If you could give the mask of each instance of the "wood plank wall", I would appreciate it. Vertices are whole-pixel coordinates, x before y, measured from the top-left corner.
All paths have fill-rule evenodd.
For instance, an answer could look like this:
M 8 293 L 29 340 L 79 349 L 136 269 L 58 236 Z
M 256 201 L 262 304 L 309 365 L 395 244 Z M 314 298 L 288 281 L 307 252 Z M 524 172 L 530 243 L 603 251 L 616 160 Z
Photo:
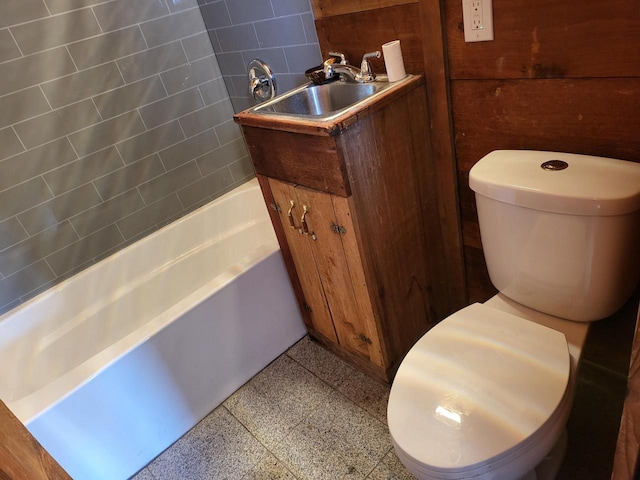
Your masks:
M 489 280 L 481 248 L 473 193 L 468 186 L 468 172 L 475 162 L 494 149 L 530 149 L 560 151 L 604 156 L 640 162 L 640 11 L 637 0 L 610 0 L 606 2 L 586 2 L 582 0 L 559 0 L 536 2 L 525 0 L 493 0 L 495 40 L 491 42 L 464 43 L 461 0 L 445 0 L 444 4 L 459 196 L 463 227 L 463 239 L 469 301 L 484 301 L 496 292 Z
M 456 196 L 456 175 L 453 161 L 446 78 L 442 67 L 445 54 L 443 46 L 443 35 L 440 6 L 437 0 L 425 6 L 424 0 L 312 0 L 317 31 L 322 54 L 326 57 L 330 51 L 340 51 L 346 55 L 350 63 L 358 65 L 363 53 L 381 49 L 382 44 L 395 39 L 400 39 L 405 67 L 408 73 L 425 74 L 427 95 L 430 100 L 426 110 L 421 112 L 429 121 L 432 134 L 431 141 L 424 139 L 430 152 L 431 170 L 436 171 L 430 189 L 437 191 L 438 203 L 428 205 L 439 213 L 439 223 L 430 227 L 430 232 L 425 232 L 433 259 L 440 264 L 433 267 L 440 272 L 433 280 L 433 296 L 438 302 L 434 307 L 440 319 L 466 304 L 466 297 L 459 218 Z M 374 72 L 385 73 L 384 60 L 372 60 Z
M 496 292 L 488 277 L 481 246 L 473 193 L 468 187 L 468 172 L 475 162 L 493 149 L 530 149 L 564 151 L 640 161 L 640 11 L 637 0 L 613 0 L 594 2 L 579 0 L 493 0 L 495 40 L 491 42 L 465 43 L 462 28 L 462 0 L 312 0 L 320 45 L 324 56 L 331 50 L 342 50 L 354 64 L 363 52 L 379 48 L 382 43 L 397 38 L 401 40 L 407 70 L 413 73 L 426 72 L 432 127 L 433 156 L 440 169 L 446 169 L 448 161 L 457 174 L 457 190 L 445 186 L 439 199 L 443 225 L 460 209 L 462 220 L 462 239 L 464 255 L 464 274 L 446 279 L 454 291 L 458 282 L 463 282 L 468 301 L 484 301 Z M 439 16 L 443 16 L 444 44 L 437 43 Z M 450 130 L 443 112 L 449 106 L 453 123 Z M 447 153 L 447 142 L 452 135 L 456 154 Z M 453 228 L 449 228 L 447 242 L 458 242 Z M 381 59 L 374 66 L 377 71 L 384 71 Z M 450 249 L 447 262 L 456 262 Z M 438 181 L 447 183 L 444 172 Z
M 396 39 L 400 39 L 407 73 L 421 73 L 423 69 L 423 58 L 418 11 L 418 0 L 347 0 L 343 1 L 327 0 L 312 0 L 319 42 L 323 58 L 327 58 L 330 51 L 338 51 L 345 54 L 350 64 L 358 66 L 364 53 L 381 49 L 382 44 Z M 371 62 L 374 72 L 381 73 L 385 72 L 383 59 L 372 59 Z

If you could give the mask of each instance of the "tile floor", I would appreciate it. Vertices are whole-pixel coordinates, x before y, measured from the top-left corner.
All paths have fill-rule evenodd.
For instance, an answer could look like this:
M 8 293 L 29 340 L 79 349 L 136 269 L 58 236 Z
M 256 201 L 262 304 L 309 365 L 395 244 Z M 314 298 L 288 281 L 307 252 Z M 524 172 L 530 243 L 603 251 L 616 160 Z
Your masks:
M 331 353 L 305 337 L 237 391 L 189 432 L 135 476 L 134 480 L 248 479 L 256 480 L 389 479 L 407 480 L 414 478 L 405 471 L 393 451 L 386 423 L 386 410 L 389 388 L 361 373 Z
M 366 376 L 305 337 L 242 387 L 189 432 L 137 474 L 133 480 L 183 480 L 212 479 L 273 480 L 371 479 L 400 480 L 412 479 L 394 454 L 386 425 L 386 410 L 389 388 Z M 610 477 L 620 415 L 626 387 L 626 373 L 637 305 L 637 297 L 614 319 L 594 324 L 586 346 L 574 407 L 568 424 L 569 444 L 567 455 L 557 480 L 604 480 Z

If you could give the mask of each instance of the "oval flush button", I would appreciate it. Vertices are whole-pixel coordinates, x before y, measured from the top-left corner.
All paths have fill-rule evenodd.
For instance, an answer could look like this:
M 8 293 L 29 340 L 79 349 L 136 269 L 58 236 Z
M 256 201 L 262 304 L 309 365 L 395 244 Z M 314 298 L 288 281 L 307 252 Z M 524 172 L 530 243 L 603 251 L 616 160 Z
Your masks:
M 541 168 L 545 170 L 556 171 L 563 170 L 567 168 L 569 166 L 567 162 L 560 160 L 550 160 L 541 164 Z

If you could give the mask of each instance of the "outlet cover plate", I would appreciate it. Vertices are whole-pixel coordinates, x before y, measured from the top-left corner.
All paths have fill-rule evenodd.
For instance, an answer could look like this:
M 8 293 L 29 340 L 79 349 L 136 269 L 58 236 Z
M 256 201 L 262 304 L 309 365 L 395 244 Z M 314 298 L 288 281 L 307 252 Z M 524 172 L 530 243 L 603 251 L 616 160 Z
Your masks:
M 490 41 L 494 40 L 493 16 L 492 5 L 492 0 L 462 0 L 463 10 L 464 30 L 465 42 L 471 42 Z

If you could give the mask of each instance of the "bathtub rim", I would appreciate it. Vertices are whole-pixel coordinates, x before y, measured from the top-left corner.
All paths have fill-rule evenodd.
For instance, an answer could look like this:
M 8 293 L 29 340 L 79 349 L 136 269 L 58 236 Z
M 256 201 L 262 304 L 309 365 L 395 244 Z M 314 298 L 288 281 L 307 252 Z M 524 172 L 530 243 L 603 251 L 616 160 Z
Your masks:
M 18 319 L 22 314 L 26 313 L 38 303 L 54 295 L 68 283 L 80 282 L 90 275 L 107 261 L 115 261 L 125 255 L 134 247 L 141 247 L 149 243 L 161 232 L 176 228 L 207 209 L 212 208 L 216 205 L 241 194 L 246 190 L 250 190 L 254 188 L 260 189 L 258 181 L 255 177 L 240 185 L 211 201 L 204 204 L 183 216 L 157 229 L 139 240 L 129 244 L 117 251 L 45 290 L 8 311 L 0 315 L 0 331 L 5 328 L 4 325 L 8 325 L 12 328 L 25 329 L 24 323 L 29 323 L 28 328 L 38 321 L 31 316 L 24 319 Z M 17 322 L 24 324 L 19 327 L 13 326 Z
M 280 250 L 274 233 L 265 242 L 239 262 L 226 269 L 157 316 L 47 384 L 18 399 L 3 398 L 3 400 L 20 420 L 26 424 L 41 415 L 105 370 L 119 358 L 149 339 L 153 335 L 165 328 L 175 319 L 203 302 L 217 291 L 224 288 L 238 276 L 246 273 L 251 266 L 263 261 Z M 16 330 L 7 342 L 8 343 L 21 332 L 28 331 L 37 326 L 41 320 L 35 315 L 28 315 L 34 306 L 57 294 L 70 283 L 82 282 L 108 261 L 116 261 L 133 249 L 143 248 L 157 236 L 170 229 L 177 229 L 192 218 L 246 191 L 260 188 L 257 179 L 253 178 L 212 201 L 201 206 L 184 216 L 158 229 L 137 242 L 131 244 L 50 288 L 13 309 L 0 316 L 0 329 Z M 265 219 L 270 224 L 265 206 Z

